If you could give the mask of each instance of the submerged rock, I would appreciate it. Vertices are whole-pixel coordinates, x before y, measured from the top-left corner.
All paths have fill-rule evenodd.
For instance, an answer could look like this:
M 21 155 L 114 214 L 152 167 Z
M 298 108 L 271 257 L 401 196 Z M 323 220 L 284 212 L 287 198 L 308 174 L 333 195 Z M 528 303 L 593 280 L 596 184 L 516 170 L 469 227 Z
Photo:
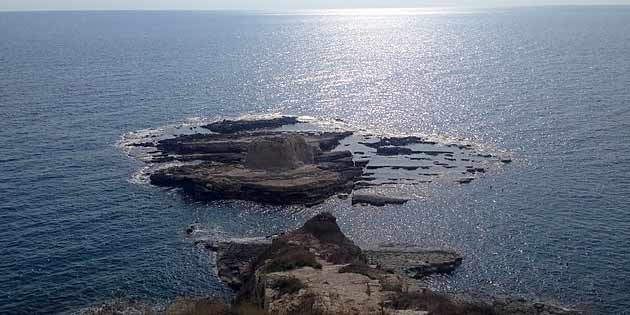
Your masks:
M 428 144 L 433 145 L 437 142 L 426 140 L 425 138 L 414 136 L 406 136 L 404 137 L 385 137 L 381 139 L 377 142 L 369 143 L 364 142 L 360 144 L 362 144 L 369 147 L 376 148 L 390 146 L 405 146 L 415 144 Z
M 364 194 L 354 193 L 352 197 L 352 204 L 368 204 L 376 206 L 383 206 L 387 204 L 402 204 L 407 203 L 408 199 L 388 197 L 379 195 L 371 194 Z
M 468 168 L 467 167 L 466 172 L 471 173 L 473 174 L 478 172 L 481 173 L 485 173 L 485 169 L 483 168 L 476 168 L 472 167 L 474 168 Z
M 472 182 L 475 178 L 469 177 L 468 178 L 464 178 L 458 179 L 455 181 L 461 184 L 468 184 Z

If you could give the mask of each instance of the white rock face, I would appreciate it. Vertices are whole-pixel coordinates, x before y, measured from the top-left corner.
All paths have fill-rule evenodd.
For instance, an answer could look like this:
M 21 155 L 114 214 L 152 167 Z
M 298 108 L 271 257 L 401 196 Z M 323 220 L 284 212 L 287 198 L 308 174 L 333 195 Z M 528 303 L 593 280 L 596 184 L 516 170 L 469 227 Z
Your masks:
M 317 148 L 307 144 L 304 137 L 299 135 L 279 136 L 262 137 L 257 139 L 248 146 L 245 161 L 245 166 L 250 169 L 273 170 L 280 170 L 295 169 L 307 164 L 313 164 Z

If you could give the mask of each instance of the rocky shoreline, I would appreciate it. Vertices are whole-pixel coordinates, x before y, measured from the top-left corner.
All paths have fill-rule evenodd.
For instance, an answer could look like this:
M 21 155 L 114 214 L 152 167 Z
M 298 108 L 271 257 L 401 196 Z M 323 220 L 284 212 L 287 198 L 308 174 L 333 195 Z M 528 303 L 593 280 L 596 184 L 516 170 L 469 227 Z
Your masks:
M 463 258 L 454 251 L 388 246 L 382 249 L 362 250 L 343 234 L 336 222 L 336 218 L 328 213 L 321 213 L 308 220 L 301 228 L 269 237 L 238 239 L 214 243 L 202 241 L 196 243 L 215 253 L 219 278 L 236 293 L 230 304 L 215 298 L 180 298 L 163 308 L 157 308 L 138 302 L 121 302 L 91 307 L 78 313 L 88 315 L 141 314 L 194 315 L 202 314 L 221 315 L 260 315 L 264 314 L 285 315 L 446 315 L 578 315 L 579 311 L 552 304 L 509 297 L 476 296 L 456 293 L 435 292 L 425 287 L 412 284 L 410 277 L 420 278 L 433 273 L 451 273 L 460 265 Z
M 474 314 L 502 315 L 515 314 L 530 315 L 581 314 L 578 311 L 554 305 L 506 297 L 473 297 L 461 294 L 436 293 L 425 287 L 413 287 L 408 278 L 420 278 L 435 273 L 451 273 L 461 264 L 463 257 L 454 251 L 391 246 L 365 251 L 358 247 L 341 232 L 335 217 L 324 212 L 308 220 L 301 228 L 277 236 L 249 239 L 240 239 L 224 242 L 198 242 L 216 254 L 219 278 L 237 293 L 236 304 L 243 303 L 256 305 L 269 314 L 423 314 L 443 315 Z
M 443 144 L 418 136 L 388 137 L 355 134 L 349 131 L 319 131 L 282 128 L 303 124 L 297 117 L 284 116 L 272 118 L 245 120 L 224 120 L 200 126 L 211 132 L 177 135 L 153 141 L 130 143 L 130 147 L 152 150 L 150 163 L 158 164 L 179 163 L 154 170 L 149 176 L 152 185 L 177 188 L 196 200 L 245 200 L 268 204 L 313 206 L 335 195 L 345 198 L 351 194 L 351 204 L 376 206 L 399 205 L 409 202 L 408 198 L 373 192 L 368 189 L 389 185 L 430 183 L 437 178 L 447 178 L 453 183 L 468 184 L 491 167 L 510 163 L 512 158 L 478 151 L 470 144 L 452 143 Z M 216 258 L 217 273 L 222 282 L 236 294 L 230 305 L 214 299 L 185 299 L 174 302 L 177 307 L 156 312 L 167 314 L 298 314 L 347 315 L 354 314 L 429 315 L 490 314 L 555 315 L 580 313 L 564 307 L 512 298 L 484 297 L 434 292 L 422 285 L 422 279 L 428 275 L 454 272 L 465 258 L 453 250 L 418 248 L 410 244 L 387 245 L 363 250 L 344 235 L 331 214 L 321 213 L 310 219 L 299 229 L 268 237 L 216 241 L 200 240 L 195 243 L 211 251 Z M 86 314 L 118 314 L 109 307 L 109 312 L 93 311 Z

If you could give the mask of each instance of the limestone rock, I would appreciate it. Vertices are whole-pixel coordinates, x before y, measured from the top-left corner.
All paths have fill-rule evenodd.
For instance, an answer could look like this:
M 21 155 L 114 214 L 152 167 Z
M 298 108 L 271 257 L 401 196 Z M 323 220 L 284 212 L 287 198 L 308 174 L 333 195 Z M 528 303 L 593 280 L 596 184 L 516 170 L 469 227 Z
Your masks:
M 244 280 L 251 276 L 251 265 L 257 257 L 264 253 L 271 245 L 271 238 L 255 238 L 235 239 L 215 243 L 201 242 L 208 249 L 216 253 L 216 261 L 218 276 L 227 286 L 236 291 L 240 289 Z
M 373 250 L 368 250 L 364 251 L 368 259 L 369 263 L 378 265 L 385 269 L 391 269 L 402 273 L 414 278 L 420 278 L 431 274 L 440 273 L 449 273 L 453 271 L 462 264 L 463 257 L 454 251 L 441 249 L 426 249 L 411 247 L 386 247 Z
M 339 144 L 340 140 L 352 134 L 347 132 L 333 133 L 322 133 L 306 132 L 300 133 L 260 132 L 224 135 L 206 134 L 189 135 L 161 141 L 157 144 L 157 149 L 162 152 L 164 158 L 183 161 L 194 160 L 207 161 L 199 164 L 178 166 L 159 170 L 150 175 L 151 184 L 161 186 L 182 188 L 184 192 L 198 200 L 236 199 L 275 204 L 317 204 L 335 194 L 351 192 L 355 180 L 361 175 L 363 167 L 354 165 L 351 152 L 345 151 L 329 151 Z
M 307 144 L 303 136 L 297 135 L 289 135 L 285 136 L 278 136 L 262 137 L 253 141 L 248 145 L 244 163 L 245 167 L 252 169 L 274 170 L 275 169 L 294 169 L 302 166 L 306 164 L 313 164 L 315 155 L 319 153 L 315 147 Z
M 340 171 L 321 168 L 315 165 L 307 165 L 299 168 L 277 172 L 271 172 L 263 170 L 252 170 L 239 165 L 208 162 L 196 165 L 190 165 L 159 170 L 150 176 L 151 183 L 158 186 L 181 187 L 189 195 L 198 200 L 240 199 L 272 204 L 313 204 L 321 202 L 327 198 L 338 193 L 347 193 L 352 190 L 354 178 L 360 176 L 362 170 L 350 165 Z
M 253 299 L 258 305 L 262 305 L 271 314 L 327 314 L 331 315 L 342 314 L 383 314 L 383 304 L 386 296 L 400 291 L 405 285 L 403 279 L 397 275 L 380 270 L 365 264 L 366 260 L 361 250 L 341 232 L 335 217 L 327 213 L 322 213 L 307 221 L 301 228 L 276 237 L 267 251 L 258 258 L 252 268 L 256 273 L 244 282 L 250 283 L 241 289 L 238 297 Z M 286 256 L 291 256 L 294 260 L 305 259 L 310 255 L 317 261 L 317 265 L 305 266 L 284 264 L 282 269 L 274 268 L 271 272 L 268 266 L 277 266 L 276 262 Z M 289 291 L 287 283 L 291 283 Z M 298 251 L 303 254 L 295 255 Z
M 379 315 L 383 314 L 383 302 L 388 292 L 381 282 L 357 273 L 338 273 L 343 265 L 324 265 L 321 270 L 314 269 L 308 267 L 281 273 L 273 273 L 262 275 L 259 280 L 260 288 L 264 293 L 264 307 L 271 314 L 325 314 L 329 315 L 344 314 L 354 314 L 359 315 L 368 314 Z M 303 284 L 304 288 L 297 292 L 289 294 L 283 294 L 274 288 L 273 284 L 277 279 L 287 277 L 295 279 Z

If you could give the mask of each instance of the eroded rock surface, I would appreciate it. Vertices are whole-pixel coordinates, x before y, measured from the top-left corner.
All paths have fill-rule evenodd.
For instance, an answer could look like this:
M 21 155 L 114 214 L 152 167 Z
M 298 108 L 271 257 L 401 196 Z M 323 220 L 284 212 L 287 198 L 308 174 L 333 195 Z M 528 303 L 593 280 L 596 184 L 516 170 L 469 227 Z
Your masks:
M 177 160 L 206 160 L 207 162 L 161 169 L 150 175 L 151 183 L 160 186 L 179 187 L 192 197 L 199 200 L 234 199 L 248 200 L 274 204 L 313 204 L 318 203 L 335 194 L 351 192 L 354 180 L 362 174 L 362 167 L 354 164 L 351 153 L 347 151 L 330 151 L 351 133 L 277 132 L 264 132 L 262 133 L 241 133 L 232 135 L 199 134 L 160 141 L 157 146 L 164 156 Z
M 257 257 L 261 255 L 271 247 L 271 238 L 262 237 L 260 238 L 253 238 L 233 239 L 229 241 L 212 242 L 204 241 L 196 242 L 207 249 L 216 253 L 216 262 L 218 275 L 222 282 L 233 290 L 237 291 L 243 286 L 243 280 L 251 276 L 251 265 Z
M 428 275 L 439 273 L 450 273 L 460 266 L 464 258 L 455 251 L 440 249 L 426 249 L 407 246 L 409 247 L 387 247 L 371 250 L 366 250 L 365 253 L 370 263 L 378 265 L 385 269 L 391 269 L 414 278 L 421 278 Z
M 366 258 L 360 249 L 341 232 L 334 216 L 324 212 L 307 221 L 300 229 L 275 237 L 267 251 L 257 258 L 252 266 L 253 275 L 242 281 L 247 284 L 240 289 L 239 298 L 253 300 L 272 314 L 383 314 L 383 303 L 389 295 L 402 291 L 406 284 L 400 276 L 366 265 Z
M 273 171 L 276 170 L 280 171 L 294 169 L 310 164 L 314 164 L 315 160 L 315 156 L 321 154 L 321 149 L 317 146 L 307 144 L 305 138 L 300 135 L 279 135 L 258 138 L 248 145 L 244 163 L 245 168 L 256 169 Z

